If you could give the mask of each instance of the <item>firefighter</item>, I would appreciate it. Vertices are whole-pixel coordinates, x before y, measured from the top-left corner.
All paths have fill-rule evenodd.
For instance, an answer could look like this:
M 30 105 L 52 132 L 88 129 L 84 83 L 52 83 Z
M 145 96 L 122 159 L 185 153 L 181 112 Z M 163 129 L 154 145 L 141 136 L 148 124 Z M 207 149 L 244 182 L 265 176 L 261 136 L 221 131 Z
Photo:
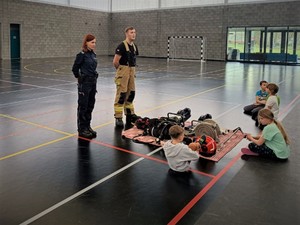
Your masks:
M 115 55 L 113 60 L 113 64 L 116 69 L 115 81 L 116 87 L 116 93 L 114 105 L 114 116 L 116 120 L 116 127 L 123 127 L 124 125 L 122 118 L 123 118 L 123 110 L 126 117 L 126 125 L 134 121 L 135 115 L 133 102 L 135 95 L 135 79 L 136 73 L 135 69 L 136 65 L 136 57 L 138 54 L 138 48 L 134 43 L 136 36 L 136 32 L 135 28 L 131 27 L 127 27 L 125 30 L 125 34 L 126 38 L 123 42 L 119 44 L 115 51 Z
M 94 138 L 98 135 L 90 126 L 92 117 L 92 112 L 94 108 L 97 82 L 98 74 L 96 70 L 97 66 L 97 60 L 96 55 L 94 52 L 96 45 L 96 38 L 91 34 L 87 34 L 84 38 L 81 52 L 77 54 L 75 61 L 72 68 L 72 72 L 78 81 L 78 98 L 77 119 L 77 123 L 79 136 L 86 138 Z

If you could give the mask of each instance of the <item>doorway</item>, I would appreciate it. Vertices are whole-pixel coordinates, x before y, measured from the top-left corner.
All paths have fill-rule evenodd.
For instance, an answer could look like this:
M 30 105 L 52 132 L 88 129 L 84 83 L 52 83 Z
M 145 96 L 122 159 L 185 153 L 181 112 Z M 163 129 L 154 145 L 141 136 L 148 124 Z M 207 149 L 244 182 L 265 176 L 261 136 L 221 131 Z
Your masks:
M 0 61 L 2 58 L 2 25 L 0 22 Z
M 10 51 L 11 59 L 19 59 L 20 57 L 20 24 L 10 24 Z

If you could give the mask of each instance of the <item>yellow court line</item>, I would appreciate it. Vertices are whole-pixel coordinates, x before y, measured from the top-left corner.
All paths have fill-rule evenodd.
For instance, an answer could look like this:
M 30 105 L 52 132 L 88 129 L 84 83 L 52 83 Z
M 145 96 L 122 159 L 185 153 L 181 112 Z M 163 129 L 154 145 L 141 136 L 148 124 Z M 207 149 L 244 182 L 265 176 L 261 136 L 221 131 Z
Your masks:
M 46 126 L 31 122 L 24 120 L 18 118 L 3 114 L 0 114 L 0 116 L 6 118 L 17 121 L 32 125 L 38 127 L 46 129 L 52 131 L 62 134 L 67 135 L 75 135 L 73 134 L 62 131 L 52 128 Z
M 30 72 L 43 74 L 46 75 L 57 75 L 57 73 L 55 73 L 43 72 L 27 68 L 34 65 L 39 65 L 47 63 L 56 63 L 60 61 L 44 61 L 46 62 L 42 62 L 34 63 L 23 66 L 24 69 Z
M 93 127 L 93 129 L 95 129 L 109 125 L 113 123 L 115 121 L 112 120 L 103 124 L 101 124 L 97 126 Z
M 0 157 L 0 161 L 15 156 L 34 150 L 38 149 L 38 148 L 46 146 L 74 136 L 78 133 L 73 134 L 65 132 L 52 128 L 35 123 L 20 119 L 13 117 L 8 115 L 0 114 L 0 116 L 21 122 L 25 123 L 42 128 L 52 131 L 62 134 L 67 135 L 67 136 L 53 140 L 53 141 L 48 142 L 29 148 L 15 153 L 10 155 L 5 156 L 1 158 Z M 165 104 L 142 111 L 143 113 L 152 111 L 175 103 L 180 102 L 205 93 L 206 93 L 223 87 L 227 85 L 224 85 L 214 88 L 201 92 L 188 96 L 184 97 L 174 101 L 168 102 L 170 103 Z M 111 121 L 106 123 L 99 125 L 93 128 L 95 129 L 114 123 Z
M 6 159 L 19 155 L 24 153 L 38 149 L 38 148 L 46 146 L 63 140 L 71 137 L 75 135 L 69 135 L 67 136 L 53 140 L 36 146 L 20 151 L 6 156 L 0 158 L 0 161 Z
M 35 150 L 42 147 L 58 142 L 69 138 L 77 135 L 77 133 L 73 133 L 73 134 L 65 132 L 45 126 L 27 121 L 13 117 L 8 115 L 0 114 L 0 116 L 13 120 L 14 120 L 28 124 L 42 128 L 52 131 L 62 134 L 66 135 L 68 135 L 63 137 L 44 143 L 39 145 L 23 150 L 17 152 L 0 158 L 0 161 L 6 159 L 22 154 L 23 154 L 30 151 Z M 114 122 L 113 121 L 106 123 L 105 123 L 98 126 L 96 127 L 99 128 L 110 124 Z
M 210 89 L 206 90 L 192 95 L 181 98 L 162 105 L 148 109 L 148 110 L 141 111 L 140 113 L 150 112 L 154 110 L 162 108 L 166 106 L 171 105 L 175 103 L 176 103 L 189 99 L 202 94 L 215 90 L 226 86 L 227 85 L 223 85 Z
M 178 102 L 185 101 L 183 100 L 189 99 L 196 96 L 212 91 L 223 87 L 227 85 L 223 85 L 221 86 L 220 86 L 201 92 L 188 96 L 172 101 L 170 101 L 170 102 L 156 107 L 150 108 L 150 109 L 139 112 L 137 113 L 143 113 L 150 112 L 154 110 L 162 108 L 166 106 L 174 104 Z M 94 129 L 100 128 L 100 127 L 108 125 L 113 123 L 115 121 L 111 121 L 109 122 L 108 122 L 104 124 L 99 125 L 94 127 Z

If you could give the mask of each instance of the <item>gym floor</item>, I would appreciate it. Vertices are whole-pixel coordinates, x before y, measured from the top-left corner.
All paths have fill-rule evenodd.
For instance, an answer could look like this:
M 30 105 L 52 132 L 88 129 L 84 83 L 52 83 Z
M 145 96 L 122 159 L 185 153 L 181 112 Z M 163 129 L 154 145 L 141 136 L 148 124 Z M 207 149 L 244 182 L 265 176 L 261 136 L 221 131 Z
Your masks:
M 0 61 L 0 225 L 21 224 L 57 224 L 66 225 L 83 224 L 87 225 L 110 224 L 199 224 L 264 225 L 299 224 L 300 198 L 300 157 L 297 153 L 299 144 L 300 90 L 300 66 L 294 66 L 232 63 L 219 62 L 173 61 L 167 63 L 166 59 L 138 58 L 135 107 L 138 115 L 150 117 L 166 116 L 168 112 L 175 112 L 186 107 L 190 107 L 192 114 L 191 120 L 209 112 L 222 128 L 233 129 L 237 127 L 248 133 L 257 133 L 258 131 L 250 117 L 243 114 L 243 107 L 253 102 L 260 80 L 277 83 L 281 99 L 280 118 L 292 141 L 290 159 L 284 163 L 256 157 L 241 156 L 240 149 L 248 144 L 248 140 L 242 140 L 236 147 L 217 163 L 202 159 L 191 164 L 192 176 L 188 179 L 175 178 L 168 174 L 168 167 L 162 148 L 136 143 L 121 137 L 122 129 L 114 127 L 113 106 L 115 92 L 114 77 L 115 72 L 112 66 L 112 57 L 100 56 L 98 67 L 99 74 L 97 99 L 93 113 L 92 126 L 98 133 L 97 138 L 90 141 L 78 138 L 76 130 L 77 90 L 76 81 L 71 72 L 73 58 L 38 59 L 9 61 Z

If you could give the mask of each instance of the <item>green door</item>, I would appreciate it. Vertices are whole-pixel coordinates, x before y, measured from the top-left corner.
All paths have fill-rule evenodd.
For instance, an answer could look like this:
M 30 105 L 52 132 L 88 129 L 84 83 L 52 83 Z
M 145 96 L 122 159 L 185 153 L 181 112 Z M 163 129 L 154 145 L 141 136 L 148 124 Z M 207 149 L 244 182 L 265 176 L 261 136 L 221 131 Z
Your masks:
M 11 55 L 11 59 L 16 59 L 20 58 L 20 25 L 18 24 L 10 24 L 10 37 Z

